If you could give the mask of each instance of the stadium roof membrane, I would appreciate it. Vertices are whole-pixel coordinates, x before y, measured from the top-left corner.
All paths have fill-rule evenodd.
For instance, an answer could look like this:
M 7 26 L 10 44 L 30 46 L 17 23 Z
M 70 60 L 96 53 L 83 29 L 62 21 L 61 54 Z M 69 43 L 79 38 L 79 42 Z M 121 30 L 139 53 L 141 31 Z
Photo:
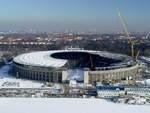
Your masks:
M 52 51 L 41 51 L 28 53 L 22 54 L 14 58 L 13 61 L 16 63 L 24 65 L 36 66 L 43 67 L 51 67 L 58 68 L 64 66 L 67 62 L 69 60 L 65 59 L 60 59 L 52 57 L 51 55 L 55 53 L 68 52 L 86 52 L 92 54 L 96 54 L 104 57 L 111 58 L 119 59 L 123 59 L 127 58 L 127 56 L 119 54 L 114 54 L 102 51 L 98 51 L 86 50 L 54 50 Z

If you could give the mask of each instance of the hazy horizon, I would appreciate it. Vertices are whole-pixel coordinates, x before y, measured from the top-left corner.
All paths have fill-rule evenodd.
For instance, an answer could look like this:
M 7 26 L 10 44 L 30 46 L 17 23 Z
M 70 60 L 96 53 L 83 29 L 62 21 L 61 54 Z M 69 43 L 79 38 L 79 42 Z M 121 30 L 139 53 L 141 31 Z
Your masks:
M 150 1 L 148 0 L 0 0 L 0 31 L 3 30 L 17 30 L 17 31 L 29 29 L 34 29 L 40 31 L 63 31 L 67 30 L 82 31 L 87 31 L 92 30 L 90 31 L 105 32 L 114 32 L 121 31 L 123 30 L 118 16 L 118 11 L 120 11 L 124 16 L 127 22 L 129 27 L 129 31 L 134 32 L 139 32 L 150 31 L 150 22 L 149 24 L 150 16 L 150 12 L 149 14 L 150 6 L 149 8 Z

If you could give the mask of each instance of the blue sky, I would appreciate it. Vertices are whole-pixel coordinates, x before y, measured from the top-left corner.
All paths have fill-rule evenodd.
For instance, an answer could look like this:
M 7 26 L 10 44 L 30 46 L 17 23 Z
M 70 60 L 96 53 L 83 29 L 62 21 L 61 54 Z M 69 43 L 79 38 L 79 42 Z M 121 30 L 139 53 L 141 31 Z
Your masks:
M 31 29 L 36 29 L 44 31 L 62 31 L 68 29 L 85 31 L 89 30 L 93 30 L 96 29 L 97 31 L 104 32 L 116 32 L 123 29 L 122 28 L 117 14 L 119 10 L 124 16 L 125 17 L 129 27 L 130 32 L 131 31 L 139 31 L 141 32 L 146 31 L 150 31 L 150 0 L 0 0 L 0 30 L 16 29 L 17 30 L 28 29 L 33 28 Z

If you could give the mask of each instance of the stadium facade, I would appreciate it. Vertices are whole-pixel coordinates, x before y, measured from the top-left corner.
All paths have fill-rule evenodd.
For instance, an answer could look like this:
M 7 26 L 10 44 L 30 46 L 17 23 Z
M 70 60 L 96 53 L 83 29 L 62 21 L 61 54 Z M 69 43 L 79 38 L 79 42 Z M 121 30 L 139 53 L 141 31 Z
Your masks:
M 73 49 L 69 50 L 67 50 L 43 51 L 27 53 L 18 56 L 13 59 L 13 71 L 15 75 L 21 78 L 25 78 L 33 80 L 37 80 L 47 82 L 65 82 L 71 79 L 75 79 L 78 81 L 83 82 L 87 84 L 95 82 L 99 82 L 105 80 L 112 80 L 133 79 L 137 79 L 140 75 L 141 69 L 137 62 L 135 61 L 130 57 L 125 55 L 109 53 L 110 52 L 99 51 L 85 50 L 81 49 L 77 50 Z M 77 71 L 72 71 L 75 70 Z

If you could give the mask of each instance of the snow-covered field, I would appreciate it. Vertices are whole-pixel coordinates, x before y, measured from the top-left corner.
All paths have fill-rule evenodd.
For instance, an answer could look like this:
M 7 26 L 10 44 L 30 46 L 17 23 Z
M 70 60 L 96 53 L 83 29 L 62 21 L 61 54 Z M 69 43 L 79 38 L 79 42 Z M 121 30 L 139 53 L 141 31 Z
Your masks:
M 49 99 L 45 98 L 46 99 L 36 98 L 14 98 L 0 98 L 0 113 L 150 113 L 150 107 L 145 105 L 134 105 L 116 104 L 112 103 L 105 100 L 97 99 L 75 99 L 67 98 L 69 99 L 61 98 L 53 98 Z
M 8 65 L 6 65 L 0 68 L 0 88 L 40 88 L 43 84 L 38 82 L 34 82 L 29 80 L 18 79 L 9 75 L 8 73 L 10 66 Z

